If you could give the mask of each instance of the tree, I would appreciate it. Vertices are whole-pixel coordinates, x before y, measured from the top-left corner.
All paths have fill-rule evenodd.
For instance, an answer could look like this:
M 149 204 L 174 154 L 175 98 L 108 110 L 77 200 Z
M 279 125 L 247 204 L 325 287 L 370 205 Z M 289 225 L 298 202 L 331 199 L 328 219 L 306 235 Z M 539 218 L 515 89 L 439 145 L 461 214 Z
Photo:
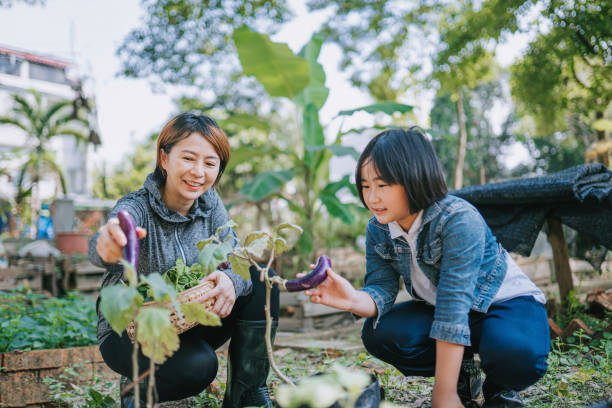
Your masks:
M 454 188 L 460 188 L 463 183 L 463 171 L 468 137 L 466 128 L 464 106 L 465 89 L 471 89 L 494 78 L 497 73 L 491 53 L 482 47 L 476 47 L 458 56 L 448 53 L 446 32 L 450 22 L 457 18 L 461 3 L 457 1 L 435 1 L 423 0 L 408 4 L 402 1 L 346 1 L 332 4 L 321 0 L 313 0 L 308 4 L 314 9 L 331 7 L 335 10 L 321 31 L 331 40 L 338 43 L 344 51 L 343 67 L 352 69 L 352 80 L 355 85 L 367 88 L 375 99 L 396 98 L 423 85 L 432 86 L 438 89 L 441 96 L 449 93 L 456 106 L 457 128 L 455 163 L 452 174 Z
M 503 178 L 507 175 L 503 165 L 499 160 L 502 155 L 502 148 L 516 141 L 510 131 L 513 124 L 513 117 L 512 113 L 506 119 L 499 134 L 495 134 L 492 123 L 489 118 L 489 111 L 495 103 L 503 98 L 500 81 L 495 81 L 479 86 L 472 90 L 463 89 L 463 93 L 468 95 L 462 98 L 470 102 L 465 106 L 466 146 L 466 156 L 464 172 L 465 180 L 465 185 L 472 185 L 483 184 L 489 181 Z M 453 129 L 459 128 L 456 110 L 456 104 L 452 99 L 450 94 L 436 96 L 430 113 L 432 142 L 446 174 L 452 176 L 455 165 L 456 141 L 453 135 Z M 446 180 L 450 186 L 452 180 Z
M 121 73 L 129 77 L 150 78 L 155 86 L 170 84 L 186 85 L 210 108 L 217 106 L 230 110 L 243 110 L 254 114 L 263 93 L 261 88 L 253 79 L 240 76 L 240 68 L 231 36 L 235 28 L 246 25 L 271 34 L 291 15 L 284 0 L 263 1 L 259 0 L 202 1 L 180 0 L 142 0 L 142 4 L 146 12 L 142 26 L 130 32 L 117 52 L 121 60 Z
M 533 37 L 524 56 L 512 66 L 512 94 L 521 116 L 533 118 L 532 136 L 551 137 L 561 131 L 574 138 L 585 138 L 581 143 L 588 145 L 606 138 L 604 129 L 596 127 L 597 122 L 610 117 L 612 86 L 609 80 L 612 75 L 612 27 L 608 21 L 612 11 L 612 4 L 607 0 L 576 0 L 535 1 L 490 0 L 482 2 L 468 1 L 464 12 L 449 28 L 449 54 L 459 55 L 475 47 L 491 47 L 504 41 L 508 34 L 523 31 L 530 31 Z M 607 157 L 600 157 L 603 162 Z
M 72 101 L 59 101 L 47 106 L 40 93 L 30 90 L 31 99 L 17 94 L 12 95 L 13 107 L 10 115 L 0 117 L 0 124 L 12 125 L 24 131 L 27 137 L 27 141 L 24 147 L 18 148 L 13 151 L 17 158 L 26 158 L 19 170 L 17 185 L 18 191 L 16 199 L 17 204 L 21 204 L 26 196 L 31 195 L 32 217 L 36 214 L 39 209 L 38 184 L 44 174 L 52 174 L 57 177 L 63 193 L 67 193 L 66 185 L 61 168 L 49 147 L 51 140 L 59 136 L 72 136 L 80 143 L 88 143 L 87 121 L 74 114 L 72 107 Z

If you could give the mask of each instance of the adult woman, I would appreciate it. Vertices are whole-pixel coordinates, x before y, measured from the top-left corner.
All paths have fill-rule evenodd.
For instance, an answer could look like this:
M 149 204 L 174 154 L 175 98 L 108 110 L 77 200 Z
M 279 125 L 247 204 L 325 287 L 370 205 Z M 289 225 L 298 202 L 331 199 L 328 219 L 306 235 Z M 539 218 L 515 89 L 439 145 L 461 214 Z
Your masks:
M 374 214 L 366 229 L 366 264 L 365 287 L 356 291 L 350 283 L 329 269 L 327 278 L 319 287 L 305 292 L 313 302 L 329 305 L 368 318 L 364 324 L 362 339 L 367 350 L 376 357 L 393 365 L 405 375 L 435 376 L 432 399 L 433 408 L 469 406 L 482 387 L 486 408 L 523 407 L 517 392 L 536 382 L 545 373 L 550 345 L 544 295 L 519 268 L 507 252 L 498 242 L 476 209 L 460 198 L 448 195 L 441 168 L 433 148 L 419 128 L 390 130 L 380 133 L 366 147 L 357 163 L 356 184 L 362 203 Z M 395 304 L 401 278 L 415 300 Z M 486 380 L 483 387 L 473 359 L 475 353 L 479 354 Z
M 146 178 L 142 189 L 128 194 L 119 200 L 112 211 L 110 219 L 90 241 L 89 257 L 92 262 L 107 269 L 102 286 L 116 284 L 122 277 L 122 266 L 118 264 L 126 239 L 114 215 L 121 209 L 128 211 L 135 219 L 141 241 L 138 274 L 147 274 L 151 271 L 163 272 L 173 266 L 180 256 L 188 266 L 198 261 L 196 243 L 208 237 L 228 221 L 229 217 L 215 188 L 230 158 L 229 141 L 215 121 L 205 116 L 185 113 L 170 120 L 161 131 L 157 143 L 157 158 L 155 171 Z M 216 286 L 201 301 L 215 299 L 211 310 L 222 318 L 222 327 L 196 327 L 180 335 L 180 349 L 156 370 L 158 401 L 176 400 L 197 394 L 215 379 L 218 366 L 215 350 L 230 338 L 228 377 L 224 406 L 229 407 L 270 405 L 265 384 L 269 368 L 264 343 L 265 319 L 264 311 L 265 288 L 258 278 L 248 281 L 233 273 L 230 264 L 227 269 L 214 272 L 204 279 L 216 282 Z M 130 357 L 132 346 L 125 332 L 120 336 L 112 330 L 99 311 L 98 336 L 101 354 L 108 366 L 125 377 L 131 377 L 132 370 Z M 274 291 L 272 313 L 277 322 L 278 316 L 278 292 Z M 143 371 L 148 367 L 148 361 L 141 353 L 139 365 Z M 236 243 L 234 231 L 227 229 L 222 232 L 222 238 L 229 236 Z M 132 396 L 122 397 L 122 406 L 129 406 Z

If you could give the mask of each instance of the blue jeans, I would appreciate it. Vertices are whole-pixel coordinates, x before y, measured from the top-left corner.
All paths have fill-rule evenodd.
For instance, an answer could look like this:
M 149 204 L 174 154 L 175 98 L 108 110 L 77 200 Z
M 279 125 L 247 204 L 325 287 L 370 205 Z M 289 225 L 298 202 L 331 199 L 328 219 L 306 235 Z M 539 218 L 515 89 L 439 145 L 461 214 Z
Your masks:
M 487 376 L 484 388 L 485 397 L 501 390 L 521 390 L 533 384 L 545 374 L 550 346 L 549 327 L 545 307 L 529 296 L 492 304 L 486 314 L 473 311 L 468 315 L 472 346 L 465 348 L 464 357 L 471 357 L 475 353 L 479 353 L 482 369 Z M 394 366 L 406 376 L 433 376 L 435 371 L 435 340 L 429 336 L 434 317 L 434 307 L 421 301 L 408 301 L 396 305 L 379 320 L 377 327 L 373 329 L 374 318 L 369 318 L 365 321 L 362 333 L 362 340 L 368 352 L 374 356 Z

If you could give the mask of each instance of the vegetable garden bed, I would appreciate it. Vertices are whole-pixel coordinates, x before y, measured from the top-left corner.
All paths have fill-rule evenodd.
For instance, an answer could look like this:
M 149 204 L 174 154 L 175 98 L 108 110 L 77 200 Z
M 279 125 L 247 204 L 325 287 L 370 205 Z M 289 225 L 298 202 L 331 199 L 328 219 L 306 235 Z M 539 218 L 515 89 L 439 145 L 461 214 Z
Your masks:
M 30 407 L 50 405 L 54 402 L 53 390 L 44 382 L 45 378 L 63 379 L 67 369 L 75 370 L 71 380 L 75 385 L 91 383 L 95 378 L 105 378 L 111 381 L 118 381 L 118 375 L 112 372 L 103 361 L 97 346 L 27 351 L 16 351 L 0 353 L 0 365 L 2 369 L 0 373 L 0 407 Z

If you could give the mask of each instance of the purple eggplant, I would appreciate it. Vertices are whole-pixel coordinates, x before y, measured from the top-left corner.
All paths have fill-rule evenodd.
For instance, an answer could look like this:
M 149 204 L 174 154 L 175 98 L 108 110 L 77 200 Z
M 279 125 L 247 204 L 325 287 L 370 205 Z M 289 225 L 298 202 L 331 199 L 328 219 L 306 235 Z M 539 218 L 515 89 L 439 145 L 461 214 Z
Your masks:
M 311 272 L 300 278 L 284 282 L 284 285 L 287 291 L 292 292 L 301 291 L 313 288 L 322 283 L 327 278 L 327 269 L 331 267 L 331 261 L 327 255 L 321 255 L 318 260 L 317 264 Z
M 131 214 L 124 210 L 119 210 L 117 214 L 119 222 L 119 224 L 127 239 L 127 243 L 123 249 L 123 256 L 126 261 L 132 265 L 135 271 L 137 270 L 139 251 L 139 244 L 138 233 L 137 233 L 135 220 Z

